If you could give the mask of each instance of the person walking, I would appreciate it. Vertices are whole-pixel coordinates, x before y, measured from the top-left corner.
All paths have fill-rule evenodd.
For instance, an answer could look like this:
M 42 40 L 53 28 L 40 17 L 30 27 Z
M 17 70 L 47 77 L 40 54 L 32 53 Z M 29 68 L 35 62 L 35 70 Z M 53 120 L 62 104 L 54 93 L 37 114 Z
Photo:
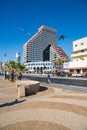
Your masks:
M 20 71 L 17 76 L 17 79 L 20 80 L 22 79 L 22 73 Z
M 50 74 L 49 72 L 47 78 L 48 83 L 51 83 Z
M 7 70 L 6 75 L 6 77 L 9 81 L 9 72 Z

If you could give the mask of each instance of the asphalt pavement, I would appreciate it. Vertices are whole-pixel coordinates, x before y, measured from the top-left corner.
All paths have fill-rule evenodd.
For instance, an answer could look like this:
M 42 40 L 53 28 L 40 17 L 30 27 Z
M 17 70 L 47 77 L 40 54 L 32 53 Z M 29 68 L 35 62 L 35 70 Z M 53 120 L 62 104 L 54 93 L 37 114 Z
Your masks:
M 74 77 L 57 77 L 51 76 L 52 83 L 50 84 L 47 83 L 47 78 L 46 80 L 47 76 L 48 75 L 34 74 L 28 74 L 30 75 L 25 75 L 22 77 L 26 80 L 30 79 L 33 80 L 37 80 L 41 82 L 41 84 L 51 86 L 57 88 L 59 88 L 71 90 L 83 92 L 87 93 L 87 78 L 83 78 L 79 77 L 80 78 Z

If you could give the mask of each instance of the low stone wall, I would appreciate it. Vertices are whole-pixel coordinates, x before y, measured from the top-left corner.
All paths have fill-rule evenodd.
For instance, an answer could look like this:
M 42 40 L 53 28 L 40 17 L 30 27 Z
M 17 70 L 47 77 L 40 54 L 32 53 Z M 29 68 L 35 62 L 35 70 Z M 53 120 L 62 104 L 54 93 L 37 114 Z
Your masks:
M 18 98 L 26 96 L 32 94 L 34 94 L 40 90 L 40 82 L 36 81 L 29 80 L 27 81 L 18 81 L 20 80 L 16 81 L 16 87 L 18 90 Z

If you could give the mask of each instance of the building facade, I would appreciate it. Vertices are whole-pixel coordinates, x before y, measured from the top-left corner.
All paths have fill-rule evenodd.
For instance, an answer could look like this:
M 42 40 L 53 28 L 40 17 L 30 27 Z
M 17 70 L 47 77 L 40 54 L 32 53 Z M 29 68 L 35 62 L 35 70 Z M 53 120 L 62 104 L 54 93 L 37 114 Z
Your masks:
M 24 63 L 30 62 L 34 62 L 43 61 L 43 51 L 45 47 L 49 44 L 52 45 L 56 45 L 57 43 L 57 31 L 55 29 L 45 26 L 41 26 L 38 30 L 38 31 L 35 35 L 30 38 L 32 39 L 30 39 L 24 44 L 23 49 L 23 51 L 24 55 L 23 53 L 24 57 L 23 55 L 24 59 Z
M 52 45 L 50 48 L 50 60 L 51 62 L 55 60 L 58 61 L 60 59 L 62 63 L 63 60 L 68 61 L 68 56 L 67 55 L 62 48 L 58 46 Z
M 27 68 L 29 73 L 42 73 L 51 72 L 52 68 L 52 65 L 50 61 L 40 61 L 38 62 L 31 62 L 25 63 L 26 68 Z
M 43 73 L 52 72 L 53 73 L 56 69 L 58 72 L 59 69 L 63 69 L 62 66 L 63 68 L 62 64 L 58 64 L 58 59 L 60 59 L 64 57 L 65 55 L 66 57 L 66 61 L 68 58 L 68 57 L 65 53 L 61 47 L 59 47 L 52 45 L 53 46 L 49 45 L 44 49 L 43 54 L 44 59 L 43 57 L 43 59 L 45 60 L 36 62 L 31 62 L 25 63 L 26 68 L 27 68 L 29 73 Z M 54 60 L 56 63 L 56 65 L 54 65 Z M 55 56 L 56 54 L 56 58 Z
M 64 63 L 64 69 L 67 70 L 71 70 L 69 71 L 73 74 L 71 75 L 76 74 L 83 74 L 87 73 L 87 37 L 83 37 L 85 38 L 82 38 L 73 42 L 73 51 L 71 55 L 71 56 L 73 60 L 70 62 L 68 62 Z

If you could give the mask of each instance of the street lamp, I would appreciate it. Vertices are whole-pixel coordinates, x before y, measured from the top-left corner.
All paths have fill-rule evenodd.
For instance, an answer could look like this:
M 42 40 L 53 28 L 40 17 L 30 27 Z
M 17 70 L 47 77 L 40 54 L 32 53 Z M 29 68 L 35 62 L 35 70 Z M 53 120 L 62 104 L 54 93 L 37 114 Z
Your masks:
M 6 66 L 5 65 L 6 59 L 5 59 L 4 60 L 4 79 L 6 79 Z M 2 55 L 5 57 L 3 58 L 6 58 L 7 54 L 5 53 Z

